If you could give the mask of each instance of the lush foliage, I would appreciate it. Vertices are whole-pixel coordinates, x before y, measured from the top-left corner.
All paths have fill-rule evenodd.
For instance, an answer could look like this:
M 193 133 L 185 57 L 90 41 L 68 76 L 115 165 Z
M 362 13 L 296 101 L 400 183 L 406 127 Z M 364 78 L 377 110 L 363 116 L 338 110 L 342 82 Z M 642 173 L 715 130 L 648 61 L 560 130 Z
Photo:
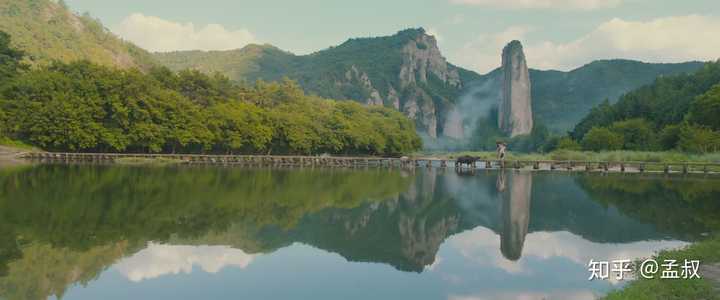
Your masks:
M 552 130 L 563 132 L 570 130 L 595 106 L 602 104 L 605 99 L 614 102 L 624 94 L 645 85 L 650 83 L 658 77 L 693 72 L 702 67 L 702 63 L 694 62 L 675 64 L 656 64 L 625 60 L 598 60 L 568 72 L 531 70 L 533 109 L 534 114 L 537 121 L 548 124 Z
M 450 85 L 430 70 L 427 71 L 428 82 L 415 81 L 401 82 L 399 74 L 402 67 L 408 64 L 408 55 L 405 48 L 414 45 L 422 51 L 437 45 L 429 45 L 425 31 L 421 29 L 408 29 L 391 36 L 350 39 L 343 44 L 308 55 L 297 56 L 269 45 L 250 45 L 238 50 L 204 52 L 200 51 L 185 51 L 155 54 L 156 59 L 161 63 L 176 71 L 191 68 L 207 73 L 219 72 L 238 82 L 253 82 L 257 80 L 278 81 L 285 77 L 295 80 L 308 93 L 332 99 L 353 100 L 365 103 L 375 92 L 385 101 L 384 105 L 391 108 L 394 104 L 389 96 L 392 90 L 402 105 L 412 97 L 422 111 L 436 117 L 439 124 L 443 124 L 446 113 L 460 96 L 463 90 L 461 86 Z M 478 78 L 478 74 L 448 64 L 447 69 L 458 72 L 463 83 L 468 83 Z M 426 130 L 420 117 L 416 125 L 421 131 Z
M 622 136 L 606 128 L 593 128 L 584 138 L 581 144 L 583 149 L 587 151 L 615 150 L 621 149 L 624 141 Z
M 154 64 L 154 60 L 150 54 L 144 50 L 115 36 L 96 19 L 87 14 L 79 16 L 70 11 L 66 6 L 51 0 L 5 0 L 0 2 L 0 31 L 5 31 L 13 36 L 13 45 L 28 53 L 27 59 L 34 65 L 46 65 L 55 60 L 66 62 L 81 60 L 88 60 L 105 66 L 146 68 Z
M 720 299 L 716 289 L 708 279 L 674 280 L 663 280 L 657 276 L 653 279 L 646 279 L 642 278 L 631 283 L 622 290 L 614 291 L 607 295 L 604 299 L 609 300 L 634 300 L 638 299 L 657 300 L 675 299 L 679 300 L 690 299 L 702 299 L 715 300 Z M 720 262 L 720 237 L 715 237 L 692 245 L 683 249 L 663 251 L 653 258 L 658 261 L 664 261 L 668 259 L 677 261 L 692 260 L 700 260 L 702 265 Z
M 227 232 L 236 221 L 246 231 L 268 227 L 289 230 L 307 216 L 329 209 L 349 209 L 395 197 L 409 188 L 412 178 L 401 175 L 399 171 L 363 170 L 250 170 L 246 169 L 123 167 L 42 165 L 18 170 L 0 169 L 0 211 L 0 294 L 8 299 L 45 299 L 52 295 L 60 296 L 71 284 L 91 282 L 100 273 L 123 256 L 132 254 L 147 246 L 148 242 L 166 243 L 174 239 L 203 239 L 203 246 L 213 242 L 204 237 L 211 232 Z M 245 235 L 224 242 L 249 253 L 264 251 L 262 237 Z M 347 236 L 346 226 L 323 226 L 336 228 Z
M 277 83 L 258 82 L 255 86 L 235 85 L 222 75 L 206 75 L 197 71 L 184 71 L 174 73 L 164 68 L 153 68 L 146 74 L 134 69 L 118 70 L 83 61 L 68 64 L 57 62 L 47 67 L 20 72 L 13 70 L 0 91 L 0 113 L 0 128 L 6 136 L 50 150 L 63 151 L 138 152 L 178 152 L 319 154 L 323 153 L 346 154 L 396 155 L 420 149 L 421 143 L 412 123 L 397 111 L 379 107 L 368 108 L 353 102 L 338 102 L 305 95 L 295 82 L 287 80 Z M 11 70 L 19 58 L 4 63 Z
M 695 74 L 664 77 L 657 79 L 654 83 L 622 96 L 618 103 L 612 105 L 607 101 L 594 108 L 575 128 L 571 135 L 577 141 L 593 140 L 599 132 L 605 133 L 610 132 L 619 135 L 622 139 L 621 149 L 630 150 L 677 150 L 702 153 L 719 151 L 720 147 L 720 124 L 717 117 L 720 112 L 720 62 L 710 62 Z M 584 149 L 591 150 L 613 149 L 615 145 L 595 145 Z M 605 143 L 614 143 L 615 141 L 606 140 Z M 595 142 L 602 143 L 602 139 Z

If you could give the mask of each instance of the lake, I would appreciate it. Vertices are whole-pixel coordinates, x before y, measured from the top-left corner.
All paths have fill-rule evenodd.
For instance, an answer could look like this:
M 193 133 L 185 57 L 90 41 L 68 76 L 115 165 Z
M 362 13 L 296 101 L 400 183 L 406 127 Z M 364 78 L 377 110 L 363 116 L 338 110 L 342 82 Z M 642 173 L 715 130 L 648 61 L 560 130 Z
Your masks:
M 151 167 L 72 165 L 35 165 L 0 169 L 0 298 L 15 299 L 491 299 L 593 299 L 627 283 L 615 280 L 589 281 L 589 260 L 640 259 L 661 250 L 681 247 L 702 239 L 720 226 L 720 180 L 712 177 L 496 171 L 458 173 L 452 169 L 411 170 L 367 169 L 256 169 L 209 167 Z

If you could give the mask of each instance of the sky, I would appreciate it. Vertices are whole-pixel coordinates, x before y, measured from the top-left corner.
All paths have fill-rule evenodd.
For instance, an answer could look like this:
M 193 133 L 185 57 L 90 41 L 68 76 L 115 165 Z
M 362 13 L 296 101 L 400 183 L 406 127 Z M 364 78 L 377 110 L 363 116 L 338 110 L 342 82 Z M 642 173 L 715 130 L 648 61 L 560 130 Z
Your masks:
M 403 29 L 422 27 L 437 38 L 442 53 L 452 63 L 483 74 L 499 66 L 502 47 L 511 40 L 518 39 L 523 43 L 529 66 L 538 69 L 571 70 L 597 59 L 625 58 L 653 62 L 678 62 L 694 60 L 708 61 L 720 58 L 720 4 L 715 0 L 411 0 L 372 0 L 356 1 L 324 0 L 283 1 L 275 0 L 210 0 L 198 1 L 176 0 L 126 0 L 122 1 L 84 0 L 65 0 L 72 10 L 81 13 L 88 12 L 102 21 L 110 30 L 148 50 L 163 52 L 181 50 L 224 50 L 240 48 L 250 43 L 270 44 L 299 55 L 312 53 L 341 43 L 349 38 L 391 35 Z

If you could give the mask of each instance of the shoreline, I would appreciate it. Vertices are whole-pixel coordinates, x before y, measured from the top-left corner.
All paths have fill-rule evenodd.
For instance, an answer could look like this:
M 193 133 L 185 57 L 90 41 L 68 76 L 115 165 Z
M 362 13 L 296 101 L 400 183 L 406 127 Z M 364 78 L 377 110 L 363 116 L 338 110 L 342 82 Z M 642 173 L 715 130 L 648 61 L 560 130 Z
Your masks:
M 16 152 L 10 154 L 12 158 L 33 162 L 85 163 L 157 165 L 188 164 L 254 166 L 329 167 L 372 167 L 391 168 L 395 167 L 411 169 L 416 168 L 430 168 L 453 169 L 470 172 L 486 170 L 514 170 L 600 173 L 647 174 L 695 174 L 720 175 L 720 163 L 712 162 L 683 161 L 679 162 L 625 161 L 545 160 L 540 157 L 527 157 L 534 160 L 521 160 L 517 157 L 504 160 L 488 159 L 481 158 L 470 164 L 457 164 L 457 160 L 450 157 L 444 158 L 435 156 L 393 157 L 296 156 L 240 155 L 159 154 L 135 154 L 24 152 Z

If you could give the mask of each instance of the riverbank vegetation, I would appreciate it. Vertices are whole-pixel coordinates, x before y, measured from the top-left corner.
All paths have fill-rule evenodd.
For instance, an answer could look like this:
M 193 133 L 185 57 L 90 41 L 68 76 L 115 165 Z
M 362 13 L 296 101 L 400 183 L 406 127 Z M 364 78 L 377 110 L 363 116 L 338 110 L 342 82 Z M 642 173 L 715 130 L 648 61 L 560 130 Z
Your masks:
M 658 151 L 654 152 L 650 151 L 602 151 L 598 152 L 588 151 L 562 150 L 557 150 L 547 153 L 533 153 L 511 152 L 507 154 L 506 160 L 521 160 L 525 161 L 542 160 L 571 161 L 587 161 L 628 162 L 648 162 L 667 163 L 690 162 L 703 162 L 720 163 L 720 153 L 712 153 L 698 154 L 673 151 Z M 484 159 L 492 160 L 497 159 L 497 153 L 488 151 L 475 152 L 471 151 L 464 152 L 444 153 L 417 153 L 413 156 L 430 156 L 444 158 L 454 158 L 466 155 L 478 157 Z
M 527 135 L 509 138 L 497 129 L 497 110 L 491 110 L 488 117 L 478 121 L 476 128 L 468 145 L 461 143 L 455 146 L 451 145 L 448 149 L 461 149 L 469 147 L 480 150 L 494 150 L 496 141 L 502 140 L 509 144 L 509 148 L 515 152 L 536 153 L 548 153 L 559 149 L 564 150 L 598 152 L 612 151 L 669 152 L 680 152 L 698 154 L 711 153 L 720 151 L 720 104 L 720 61 L 707 63 L 699 70 L 694 73 L 660 77 L 650 84 L 621 96 L 617 103 L 613 104 L 606 100 L 596 107 L 567 134 L 552 133 L 542 122 L 537 122 L 532 132 Z
M 288 80 L 275 83 L 258 82 L 254 85 L 238 85 L 221 75 L 210 75 L 188 70 L 175 73 L 165 68 L 156 67 L 144 73 L 137 69 L 119 70 L 82 61 L 68 64 L 56 62 L 47 67 L 29 69 L 21 63 L 22 53 L 9 47 L 9 36 L 0 33 L 0 132 L 0 136 L 52 151 L 85 152 L 263 154 L 348 154 L 397 155 L 421 149 L 421 144 L 413 123 L 399 112 L 384 107 L 365 107 L 356 102 L 328 100 L 305 94 L 297 84 Z
M 708 63 L 696 73 L 664 77 L 658 78 L 654 83 L 622 96 L 617 103 L 611 105 L 607 101 L 596 107 L 586 116 L 562 142 L 558 139 L 558 147 L 568 149 L 582 149 L 588 151 L 624 150 L 643 151 L 667 151 L 674 150 L 692 153 L 710 153 L 720 151 L 720 72 L 720 61 Z
M 715 286 L 711 280 L 720 280 L 719 278 L 710 279 L 706 278 L 685 280 L 685 279 L 672 280 L 662 279 L 658 278 L 650 279 L 641 278 L 631 283 L 623 289 L 609 293 L 605 298 L 606 300 L 645 299 L 656 299 L 660 300 L 673 299 L 705 299 L 709 300 L 720 299 Z M 692 245 L 682 249 L 676 250 L 661 251 L 654 259 L 660 262 L 667 260 L 675 260 L 681 262 L 687 260 L 701 260 L 701 265 L 713 264 L 720 263 L 720 237 L 715 237 Z

